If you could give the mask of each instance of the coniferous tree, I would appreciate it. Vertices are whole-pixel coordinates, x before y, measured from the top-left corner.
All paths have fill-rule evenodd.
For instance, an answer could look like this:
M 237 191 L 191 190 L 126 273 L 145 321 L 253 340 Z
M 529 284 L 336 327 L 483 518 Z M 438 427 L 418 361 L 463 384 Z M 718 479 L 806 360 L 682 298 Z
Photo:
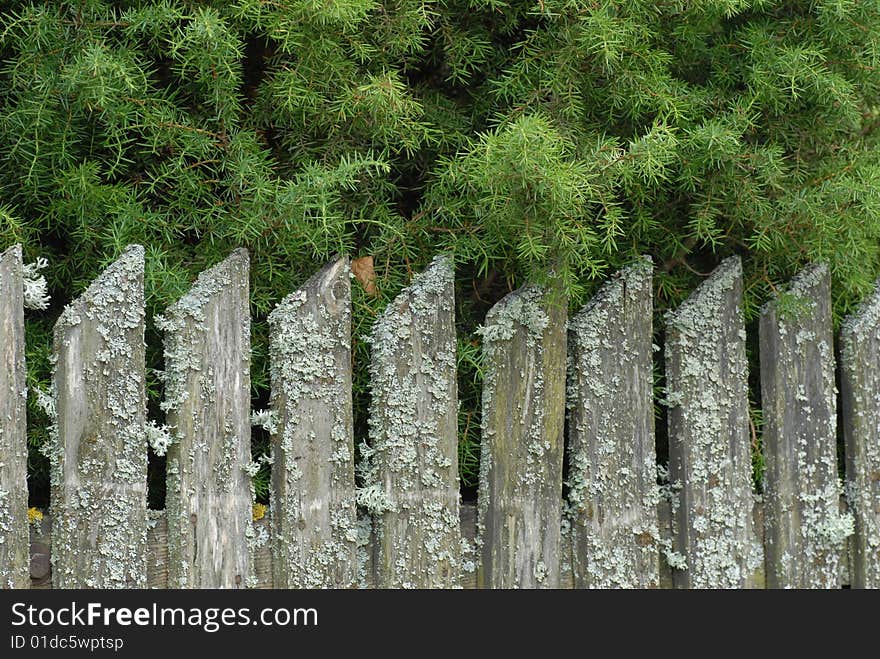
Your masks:
M 474 330 L 488 306 L 512 287 L 556 268 L 577 305 L 601 277 L 642 253 L 654 257 L 658 312 L 679 303 L 712 266 L 730 253 L 743 255 L 747 278 L 747 319 L 777 286 L 808 260 L 825 260 L 831 265 L 838 318 L 867 292 L 880 266 L 880 160 L 877 155 L 880 83 L 880 3 L 843 0 L 704 0 L 700 2 L 523 0 L 246 0 L 12 1 L 0 9 L 0 248 L 21 241 L 29 258 L 43 256 L 54 306 L 28 318 L 29 383 L 34 390 L 48 382 L 50 330 L 58 305 L 73 298 L 130 242 L 146 245 L 149 319 L 182 294 L 196 274 L 241 245 L 251 251 L 254 328 L 253 397 L 258 408 L 268 395 L 265 318 L 272 306 L 337 251 L 374 257 L 379 294 L 354 286 L 357 432 L 365 433 L 367 347 L 361 340 L 379 309 L 439 250 L 453 250 L 458 261 L 463 475 L 466 484 L 476 475 L 480 350 Z M 148 328 L 151 415 L 158 417 L 160 342 L 151 322 Z M 44 440 L 41 424 L 30 424 L 34 448 Z M 33 483 L 45 475 L 34 451 Z

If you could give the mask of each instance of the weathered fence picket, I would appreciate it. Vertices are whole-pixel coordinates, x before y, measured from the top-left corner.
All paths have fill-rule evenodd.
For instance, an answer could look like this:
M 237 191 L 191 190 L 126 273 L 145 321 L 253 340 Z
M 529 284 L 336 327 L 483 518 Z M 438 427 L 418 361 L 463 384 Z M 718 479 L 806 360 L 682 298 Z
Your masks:
M 376 586 L 386 588 L 415 587 L 421 588 L 458 586 L 460 582 L 460 549 L 459 506 L 456 356 L 452 259 L 440 255 L 387 308 L 374 325 L 372 334 L 370 434 L 365 483 L 361 498 L 373 514 L 374 545 L 373 560 Z
M 249 258 L 242 248 L 217 265 L 200 274 L 190 291 L 168 309 L 159 324 L 165 331 L 165 399 L 163 403 L 173 440 L 168 449 L 167 460 L 168 569 L 170 586 L 184 588 L 225 588 L 248 587 L 253 583 L 251 543 L 255 537 L 252 522 L 252 487 L 249 472 L 252 467 L 250 431 L 250 374 Z
M 559 586 L 563 443 L 565 402 L 567 302 L 555 287 L 546 292 L 535 286 L 528 286 L 509 294 L 490 310 L 482 329 L 485 377 L 482 407 L 483 431 L 478 498 L 478 541 L 482 553 L 477 583 L 487 588 L 554 588 Z
M 871 297 L 853 314 L 844 320 L 841 330 L 840 361 L 842 416 L 846 455 L 847 499 L 854 518 L 854 535 L 852 543 L 851 587 L 880 589 L 880 280 Z
M 64 309 L 54 328 L 54 352 L 56 360 L 54 379 L 56 421 L 50 451 L 51 477 L 51 508 L 53 516 L 52 579 L 56 588 L 134 588 L 146 585 L 146 489 L 147 447 L 145 431 L 144 247 L 132 245 L 94 281 L 83 294 Z
M 764 422 L 765 489 L 765 541 L 767 585 L 772 588 L 837 588 L 840 584 L 840 563 L 847 519 L 841 517 L 836 452 L 836 399 L 829 272 L 826 266 L 819 264 L 808 267 L 793 279 L 787 292 L 762 308 L 759 330 L 761 370 L 761 391 Z
M 568 512 L 572 545 L 572 569 L 575 588 L 649 588 L 659 586 L 657 496 L 653 406 L 652 303 L 651 264 L 647 259 L 618 273 L 569 323 L 568 342 L 569 357 L 568 372 L 569 443 Z
M 25 403 L 26 397 L 23 286 L 23 269 L 21 247 L 15 244 L 0 255 L 0 588 L 26 588 L 29 584 L 29 534 L 26 515 L 28 495 L 27 484 L 27 449 Z
M 671 482 L 659 490 L 655 481 L 653 413 L 651 267 L 646 259 L 617 274 L 566 326 L 567 302 L 555 283 L 548 290 L 526 285 L 491 308 L 483 326 L 484 378 L 480 480 L 477 505 L 459 503 L 453 261 L 441 255 L 390 304 L 372 328 L 370 443 L 361 445 L 360 488 L 355 488 L 352 382 L 350 261 L 335 258 L 270 314 L 270 411 L 250 415 L 250 325 L 247 251 L 239 250 L 199 276 L 192 289 L 155 322 L 165 333 L 165 401 L 167 432 L 145 425 L 144 248 L 132 245 L 65 310 L 55 325 L 53 395 L 38 394 L 50 414 L 51 514 L 29 527 L 27 511 L 23 293 L 28 271 L 16 246 L 0 254 L 0 570 L 0 587 L 357 587 L 472 587 L 463 552 L 474 536 L 479 555 L 477 587 L 654 587 L 671 582 L 678 587 L 837 587 L 845 574 L 844 539 L 853 532 L 853 518 L 841 512 L 836 459 L 835 369 L 827 267 L 811 266 L 762 311 L 759 328 L 765 462 L 765 503 L 754 503 L 740 259 L 727 259 L 678 309 L 667 314 L 665 350 Z M 856 587 L 880 587 L 880 281 L 874 295 L 842 326 L 840 369 L 848 503 L 855 522 L 849 583 Z M 250 457 L 251 421 L 261 423 L 272 435 L 270 519 L 253 520 L 251 475 L 264 462 Z M 167 446 L 167 511 L 146 511 L 147 438 L 158 451 Z M 568 411 L 568 498 L 563 502 L 563 436 Z M 365 569 L 363 524 L 356 505 L 370 512 L 372 530 Z
M 272 411 L 276 417 L 270 421 L 273 443 L 271 507 L 274 586 L 280 588 L 348 588 L 357 584 L 357 522 L 355 496 L 351 375 L 351 302 L 349 260 L 343 256 L 332 261 L 305 283 L 302 288 L 286 297 L 269 316 L 272 395 Z
M 742 272 L 739 257 L 731 257 L 723 262 L 678 309 L 667 314 L 666 361 L 669 444 L 669 477 L 674 491 L 672 504 L 675 527 L 673 546 L 678 558 L 685 561 L 673 565 L 673 580 L 677 587 L 704 588 L 740 588 L 756 586 L 756 572 L 761 563 L 761 553 L 753 525 L 753 502 L 747 392 L 747 370 L 744 323 L 741 305 L 742 291 Z

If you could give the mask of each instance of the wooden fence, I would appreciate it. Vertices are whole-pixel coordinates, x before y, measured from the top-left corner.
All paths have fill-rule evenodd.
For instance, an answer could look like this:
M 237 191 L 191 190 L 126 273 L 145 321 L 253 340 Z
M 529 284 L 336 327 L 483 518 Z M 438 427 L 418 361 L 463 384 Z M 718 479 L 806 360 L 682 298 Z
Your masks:
M 393 301 L 373 326 L 369 434 L 356 467 L 352 431 L 350 265 L 345 256 L 332 261 L 270 314 L 271 410 L 261 416 L 273 439 L 270 515 L 254 520 L 251 475 L 260 465 L 251 458 L 249 271 L 244 249 L 199 276 L 192 289 L 156 322 L 164 331 L 166 430 L 145 419 L 143 247 L 132 246 L 62 313 L 55 327 L 51 441 L 51 499 L 49 515 L 27 522 L 23 268 L 18 246 L 0 255 L 0 582 L 5 587 L 351 588 L 358 587 L 613 588 L 880 587 L 880 289 L 843 323 L 839 344 L 840 406 L 838 411 L 828 269 L 820 264 L 806 269 L 761 313 L 759 341 L 766 472 L 763 502 L 753 493 L 741 264 L 729 258 L 677 309 L 666 315 L 665 335 L 669 452 L 668 471 L 655 465 L 651 263 L 643 260 L 615 275 L 583 309 L 567 319 L 567 302 L 556 288 L 527 286 L 510 294 L 489 311 L 481 330 L 485 362 L 480 473 L 477 507 L 459 502 L 454 294 L 452 260 L 440 256 Z M 147 443 L 167 452 L 167 511 L 146 510 Z M 846 487 L 839 481 L 836 446 L 838 416 L 846 447 Z

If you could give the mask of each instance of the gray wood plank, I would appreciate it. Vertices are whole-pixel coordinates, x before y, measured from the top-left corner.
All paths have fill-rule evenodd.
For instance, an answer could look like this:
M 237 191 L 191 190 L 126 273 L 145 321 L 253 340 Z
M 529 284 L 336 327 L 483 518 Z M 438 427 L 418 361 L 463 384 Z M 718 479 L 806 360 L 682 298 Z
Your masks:
M 14 245 L 0 255 L 0 588 L 28 588 L 30 583 L 29 570 L 29 535 L 26 515 L 28 498 L 27 482 L 26 395 L 23 289 L 23 267 L 20 245 Z
M 852 538 L 852 565 L 850 577 L 852 588 L 880 588 L 880 281 L 878 281 L 873 294 L 851 315 L 844 320 L 840 332 L 840 391 L 846 459 L 847 499 L 854 518 L 854 534 Z
M 351 300 L 349 259 L 341 256 L 324 267 L 298 290 L 285 298 L 269 316 L 272 395 L 272 409 L 277 417 L 277 430 L 273 434 L 271 513 L 273 533 L 274 585 L 280 588 L 350 588 L 357 582 L 357 521 L 355 499 L 351 356 Z
M 482 412 L 482 441 L 478 503 L 478 540 L 481 556 L 478 584 L 490 588 L 557 588 L 560 581 L 560 539 L 563 453 L 564 443 L 567 302 L 555 287 L 546 292 L 536 286 L 526 286 L 506 296 L 489 311 L 482 329 L 485 373 Z
M 450 258 L 440 255 L 389 305 L 374 325 L 371 340 L 370 470 L 361 497 L 373 512 L 375 584 L 384 588 L 414 587 L 418 588 L 455 587 L 460 585 L 459 487 L 457 449 L 457 396 L 453 266 Z
M 673 581 L 677 588 L 739 588 L 756 586 L 762 555 L 752 517 L 753 500 L 747 390 L 747 369 L 744 322 L 741 305 L 742 291 L 742 271 L 739 257 L 731 257 L 722 262 L 718 267 L 679 308 L 668 313 L 665 353 L 666 363 L 670 470 L 670 482 L 682 486 L 672 503 L 675 526 L 673 549 L 686 562 L 686 569 L 673 569 Z
M 240 248 L 219 264 L 201 274 L 188 293 L 168 309 L 160 325 L 165 331 L 165 398 L 163 405 L 175 439 L 167 451 L 168 571 L 171 588 L 236 588 L 254 586 L 251 542 L 256 537 L 252 522 L 253 490 L 248 470 L 251 464 L 250 435 L 250 324 L 248 294 L 249 261 L 247 251 Z
M 568 342 L 569 477 L 567 518 L 570 522 L 573 548 L 572 567 L 575 588 L 653 588 L 659 586 L 656 458 L 654 441 L 651 260 L 643 260 L 616 275 L 569 323 Z
M 840 497 L 836 453 L 836 399 L 829 272 L 826 266 L 819 264 L 807 268 L 792 280 L 789 289 L 762 309 L 760 324 L 761 389 L 764 424 L 763 440 L 765 460 L 765 544 L 767 583 L 768 588 L 838 588 L 840 584 L 840 564 L 848 517 L 840 515 Z
M 852 539 L 852 555 L 851 584 L 853 588 L 880 588 L 880 281 L 878 281 L 873 294 L 851 315 L 844 320 L 841 330 L 841 398 L 846 457 L 847 498 L 854 518 L 854 535 Z
M 51 479 L 51 508 L 53 517 L 52 580 L 55 588 L 138 588 L 146 586 L 146 510 L 147 450 L 145 430 L 144 272 L 144 248 L 130 245 L 118 260 L 106 269 L 79 298 L 66 307 L 54 327 L 55 370 L 54 379 L 57 419 L 54 446 L 50 447 Z

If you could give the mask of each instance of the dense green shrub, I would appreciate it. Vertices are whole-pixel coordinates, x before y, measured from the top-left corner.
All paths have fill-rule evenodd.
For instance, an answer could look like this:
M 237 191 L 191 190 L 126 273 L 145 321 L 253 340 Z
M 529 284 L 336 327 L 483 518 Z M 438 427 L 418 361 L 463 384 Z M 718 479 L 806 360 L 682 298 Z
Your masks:
M 256 408 L 267 401 L 266 316 L 273 305 L 336 251 L 375 258 L 379 296 L 355 287 L 355 335 L 364 336 L 377 312 L 438 250 L 454 250 L 457 259 L 462 393 L 462 466 L 465 483 L 473 482 L 478 429 L 479 343 L 473 332 L 489 304 L 526 279 L 542 279 L 551 263 L 562 273 L 576 306 L 601 277 L 642 252 L 655 258 L 657 311 L 678 303 L 719 259 L 734 252 L 745 257 L 748 318 L 779 283 L 810 259 L 831 264 L 838 317 L 866 292 L 878 270 L 880 169 L 876 151 L 880 81 L 880 2 L 845 0 L 566 1 L 472 0 L 134 0 L 126 2 L 3 2 L 0 24 L 0 248 L 22 241 L 28 257 L 45 256 L 54 307 L 28 317 L 29 382 L 32 388 L 48 382 L 50 330 L 60 304 L 71 299 L 130 242 L 146 245 L 149 319 L 182 294 L 197 273 L 240 245 L 251 251 L 254 330 L 253 396 Z M 358 434 L 365 433 L 367 347 L 356 339 Z M 160 336 L 148 325 L 149 368 L 161 369 Z M 42 459 L 33 451 L 32 492 L 41 492 Z M 157 417 L 161 388 L 151 370 L 150 414 Z M 35 447 L 46 433 L 37 422 L 29 430 Z

